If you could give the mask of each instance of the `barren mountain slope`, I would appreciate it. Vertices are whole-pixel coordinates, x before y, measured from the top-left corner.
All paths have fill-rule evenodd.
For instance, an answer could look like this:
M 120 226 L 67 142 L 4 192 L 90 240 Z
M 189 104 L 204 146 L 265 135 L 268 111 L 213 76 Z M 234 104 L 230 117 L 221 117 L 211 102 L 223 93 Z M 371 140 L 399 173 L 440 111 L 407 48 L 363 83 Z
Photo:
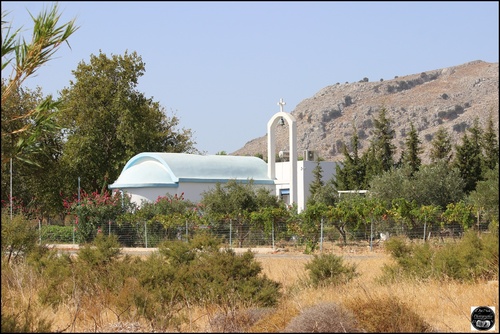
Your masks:
M 299 158 L 303 155 L 304 150 L 316 151 L 320 157 L 328 161 L 343 161 L 342 148 L 343 142 L 350 147 L 355 124 L 359 135 L 361 147 L 361 155 L 368 147 L 373 135 L 374 125 L 373 120 L 377 118 L 380 108 L 385 107 L 388 111 L 387 115 L 392 121 L 391 125 L 395 132 L 394 143 L 398 149 L 394 158 L 398 159 L 412 121 L 417 130 L 423 147 L 422 160 L 427 164 L 431 140 L 436 132 L 441 126 L 447 129 L 452 138 L 453 144 L 459 144 L 466 128 L 470 127 L 477 116 L 483 130 L 491 114 L 498 134 L 499 110 L 499 72 L 498 63 L 489 63 L 481 61 L 474 61 L 462 65 L 399 77 L 389 80 L 373 82 L 363 81 L 353 83 L 335 84 L 324 88 L 312 97 L 301 101 L 291 113 L 297 119 L 297 144 Z M 261 154 L 267 158 L 267 135 L 250 141 L 231 155 L 252 155 Z M 277 150 L 288 150 L 288 130 L 286 125 L 276 130 Z

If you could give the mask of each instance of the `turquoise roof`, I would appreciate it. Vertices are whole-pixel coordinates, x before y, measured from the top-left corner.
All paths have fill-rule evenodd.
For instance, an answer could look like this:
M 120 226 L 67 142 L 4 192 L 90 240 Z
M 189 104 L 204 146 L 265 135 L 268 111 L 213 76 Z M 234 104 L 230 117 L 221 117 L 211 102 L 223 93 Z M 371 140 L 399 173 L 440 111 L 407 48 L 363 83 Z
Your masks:
M 267 175 L 267 163 L 258 157 L 219 155 L 201 155 L 182 153 L 166 153 L 144 152 L 132 157 L 127 163 L 116 181 L 108 188 L 153 187 L 177 187 L 180 182 L 187 182 L 222 183 L 231 180 L 237 180 L 247 182 L 251 179 L 256 184 L 275 184 Z

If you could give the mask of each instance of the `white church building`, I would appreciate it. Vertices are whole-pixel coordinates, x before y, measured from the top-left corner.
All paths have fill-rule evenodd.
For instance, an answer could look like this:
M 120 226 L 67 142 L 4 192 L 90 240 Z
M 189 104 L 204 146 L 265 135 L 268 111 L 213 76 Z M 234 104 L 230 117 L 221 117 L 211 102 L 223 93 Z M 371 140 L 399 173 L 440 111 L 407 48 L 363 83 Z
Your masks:
M 296 120 L 292 115 L 283 111 L 284 101 L 279 100 L 280 111 L 273 116 L 268 123 L 268 163 L 258 157 L 222 155 L 202 155 L 182 153 L 144 152 L 133 156 L 126 164 L 117 180 L 108 187 L 113 191 L 119 191 L 130 195 L 133 202 L 139 205 L 144 201 L 154 202 L 159 196 L 163 196 L 167 194 L 180 196 L 195 203 L 200 201 L 204 192 L 214 188 L 217 183 L 226 183 L 231 180 L 245 183 L 252 182 L 255 186 L 264 187 L 283 200 L 288 204 L 296 203 L 299 211 L 303 210 L 310 194 L 309 186 L 314 180 L 313 170 L 318 165 L 313 151 L 304 151 L 304 159 L 298 162 L 296 143 Z M 288 161 L 276 162 L 275 128 L 284 121 L 288 122 L 290 151 L 285 153 Z M 336 163 L 332 162 L 321 161 L 322 177 L 324 182 L 335 176 Z

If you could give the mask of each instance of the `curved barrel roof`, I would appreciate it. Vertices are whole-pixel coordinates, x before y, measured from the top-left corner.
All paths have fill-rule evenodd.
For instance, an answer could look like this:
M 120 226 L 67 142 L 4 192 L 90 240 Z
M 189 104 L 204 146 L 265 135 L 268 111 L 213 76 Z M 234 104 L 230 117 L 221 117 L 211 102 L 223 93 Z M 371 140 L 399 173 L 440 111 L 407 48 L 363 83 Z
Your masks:
M 267 175 L 267 163 L 258 157 L 219 155 L 201 155 L 182 153 L 167 153 L 145 152 L 136 155 L 127 162 L 118 178 L 109 188 L 152 187 L 177 187 L 180 182 L 202 182 L 209 183 L 226 182 L 230 180 L 236 180 L 248 182 L 251 178 L 255 184 L 275 184 Z

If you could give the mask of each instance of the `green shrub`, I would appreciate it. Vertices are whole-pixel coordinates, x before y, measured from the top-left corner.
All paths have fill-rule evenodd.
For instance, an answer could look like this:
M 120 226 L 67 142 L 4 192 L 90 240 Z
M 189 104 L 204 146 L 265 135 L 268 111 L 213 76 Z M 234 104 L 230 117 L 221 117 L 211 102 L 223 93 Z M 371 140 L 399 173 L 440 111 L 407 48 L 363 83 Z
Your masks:
M 84 245 L 78 252 L 78 261 L 83 262 L 93 267 L 98 268 L 102 268 L 102 266 L 116 261 L 121 252 L 120 245 L 115 235 L 107 236 L 99 233 L 92 243 Z
M 73 243 L 73 234 L 74 227 L 72 226 L 44 225 L 41 229 L 41 239 L 43 243 Z
M 262 273 L 262 266 L 255 258 L 253 253 L 248 251 L 238 256 L 232 249 L 220 249 L 217 245 L 219 241 L 209 236 L 203 236 L 192 241 L 196 256 L 194 260 L 189 263 L 189 267 L 184 272 L 187 277 L 183 278 L 185 291 L 197 302 L 207 302 L 219 305 L 243 304 L 261 307 L 267 307 L 274 306 L 280 296 L 280 284 L 269 279 Z M 195 283 L 185 285 L 186 280 Z
M 45 333 L 52 332 L 52 322 L 44 318 L 40 318 L 38 312 L 28 308 L 17 314 L 5 314 L 2 310 L 1 319 L 1 333 Z
M 344 264 L 344 261 L 342 257 L 331 254 L 323 254 L 314 256 L 313 260 L 305 264 L 305 268 L 308 272 L 310 283 L 314 286 L 338 285 L 346 283 L 360 274 L 356 272 L 356 266 L 354 265 Z
M 159 253 L 152 253 L 143 261 L 138 264 L 137 277 L 137 286 L 130 291 L 131 299 L 138 315 L 149 321 L 153 327 L 159 330 L 167 328 L 179 322 L 178 313 L 185 307 L 184 300 L 183 286 L 176 279 L 184 276 L 185 267 L 176 265 L 169 264 L 167 259 Z
M 37 230 L 37 225 L 31 221 L 25 216 L 21 214 L 17 214 L 13 216 L 12 221 L 4 209 L 2 211 L 1 238 L 1 245 L 2 257 L 7 255 L 7 263 L 18 258 L 23 258 L 35 249 L 36 249 L 39 238 Z
M 397 262 L 393 265 L 383 265 L 383 276 L 378 279 L 382 282 L 404 277 L 418 279 L 451 279 L 459 281 L 473 281 L 479 279 L 498 279 L 499 251 L 498 235 L 494 233 L 486 233 L 478 235 L 476 231 L 468 230 L 459 242 L 447 244 L 439 248 L 431 247 L 429 243 L 408 245 L 405 240 L 396 237 L 389 239 L 386 243 L 385 248 Z
M 490 273 L 490 277 L 498 279 L 499 261 L 499 239 L 498 230 L 495 232 L 497 233 L 493 232 L 482 234 L 483 247 L 483 251 L 482 253 L 485 265 Z
M 436 253 L 435 258 L 435 276 L 438 278 L 449 278 L 461 281 L 473 281 L 479 279 L 498 279 L 498 259 L 499 253 L 498 249 L 499 245 L 497 236 L 490 234 L 484 234 L 480 236 L 474 231 L 467 231 L 459 243 L 448 245 Z
M 385 250 L 391 254 L 395 259 L 398 259 L 406 257 L 411 251 L 412 250 L 410 246 L 409 246 L 404 238 L 397 236 L 389 238 L 385 243 L 384 246 L 385 246 Z
M 215 237 L 204 233 L 200 233 L 195 235 L 189 242 L 190 243 L 168 240 L 163 242 L 158 245 L 159 252 L 168 259 L 169 263 L 173 265 L 188 264 L 195 259 L 196 253 L 201 251 L 205 252 L 218 252 L 223 241 Z
M 26 263 L 33 266 L 36 272 L 45 283 L 38 292 L 39 301 L 44 305 L 50 306 L 55 310 L 65 305 L 76 304 L 91 308 L 97 314 L 110 311 L 120 316 L 121 320 L 132 319 L 136 321 L 141 318 L 148 321 L 155 330 L 179 329 L 181 324 L 186 323 L 185 309 L 194 305 L 205 307 L 219 307 L 225 310 L 234 310 L 252 307 L 267 307 L 276 305 L 280 296 L 280 284 L 269 279 L 262 274 L 262 267 L 250 251 L 240 255 L 229 249 L 220 250 L 220 240 L 201 234 L 189 242 L 167 242 L 161 245 L 160 250 L 144 258 L 121 255 L 120 245 L 116 236 L 99 234 L 92 243 L 82 245 L 76 257 L 43 247 L 37 252 L 32 252 Z M 14 319 L 6 316 L 2 318 L 6 328 L 11 329 Z
M 182 321 L 179 311 L 189 305 L 196 305 L 204 307 L 218 306 L 226 310 L 233 310 L 244 307 L 267 307 L 276 305 L 280 295 L 280 284 L 269 279 L 261 274 L 262 268 L 259 262 L 255 261 L 253 253 L 249 252 L 239 255 L 229 249 L 220 249 L 220 241 L 208 235 L 198 235 L 187 243 L 180 241 L 167 241 L 160 244 L 158 253 L 154 253 L 141 263 L 137 276 L 140 287 L 131 292 L 139 314 L 153 323 L 155 327 L 164 329 Z
M 250 305 L 260 307 L 267 307 L 275 305 L 280 295 L 280 284 L 269 279 L 261 274 L 262 268 L 260 263 L 255 260 L 254 254 L 249 251 L 238 256 L 232 249 L 225 249 L 221 250 L 209 247 L 205 249 L 192 249 L 185 253 L 183 259 L 188 261 L 183 263 L 178 262 L 179 256 L 169 258 L 174 274 L 172 284 L 178 286 L 184 296 L 194 303 L 200 305 L 214 304 L 231 308 L 237 305 Z M 184 249 L 180 246 L 177 250 Z
M 253 253 L 249 251 L 239 255 L 229 249 L 199 257 L 192 267 L 192 274 L 199 283 L 201 287 L 207 287 L 211 293 L 208 294 L 209 300 L 218 305 L 235 305 L 239 304 L 250 305 L 260 307 L 270 307 L 276 305 L 280 295 L 280 284 L 269 279 L 265 275 L 261 275 L 262 267 L 260 263 L 255 260 Z
M 74 292 L 74 285 L 71 279 L 73 277 L 74 267 L 74 263 L 70 256 L 66 254 L 58 256 L 57 251 L 49 251 L 39 257 L 33 262 L 41 274 L 45 283 L 41 288 L 39 292 L 39 299 L 42 304 L 50 306 L 55 310 L 60 306 L 71 299 Z
M 69 254 L 59 254 L 59 251 L 55 248 L 49 248 L 44 245 L 40 245 L 37 249 L 37 251 L 31 252 L 26 259 L 27 264 L 33 267 L 37 272 L 37 273 L 42 274 L 45 269 L 53 262 L 60 258 L 69 258 Z
M 398 272 L 408 277 L 413 277 L 426 278 L 432 276 L 433 266 L 433 258 L 434 252 L 428 243 L 423 244 L 421 246 L 410 244 L 404 239 L 400 237 L 393 237 L 386 241 L 385 248 L 393 257 L 396 261 L 396 265 L 399 269 Z M 385 265 L 383 270 L 387 272 L 388 276 L 392 276 L 394 278 L 396 270 L 389 265 Z
M 79 251 L 78 256 L 74 258 L 66 254 L 61 255 L 51 250 L 37 257 L 33 256 L 29 258 L 42 274 L 46 283 L 39 293 L 41 302 L 56 308 L 75 296 L 89 302 L 97 295 L 106 295 L 106 303 L 114 301 L 120 293 L 128 278 L 136 275 L 135 266 L 128 255 L 118 260 L 121 251 L 116 236 L 106 236 L 101 234 L 97 236 L 93 243 L 83 246 Z M 105 301 L 101 301 L 98 305 L 103 305 Z M 105 305 L 110 309 L 110 305 Z

